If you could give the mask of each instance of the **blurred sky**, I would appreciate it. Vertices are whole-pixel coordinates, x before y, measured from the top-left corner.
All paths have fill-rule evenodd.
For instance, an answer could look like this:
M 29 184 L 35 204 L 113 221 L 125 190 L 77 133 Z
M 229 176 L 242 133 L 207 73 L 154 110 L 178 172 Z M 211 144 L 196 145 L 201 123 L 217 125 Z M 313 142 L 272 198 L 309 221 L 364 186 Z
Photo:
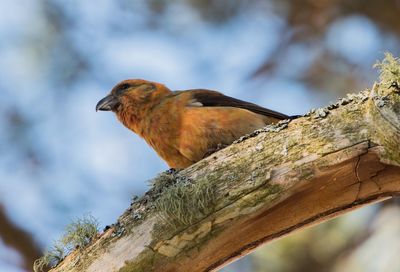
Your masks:
M 148 187 L 147 181 L 168 166 L 140 139 L 121 125 L 111 113 L 95 112 L 95 105 L 118 81 L 129 78 L 140 78 L 161 82 L 172 89 L 209 88 L 289 114 L 302 114 L 311 108 L 321 106 L 352 90 L 342 89 L 336 93 L 306 83 L 299 78 L 325 49 L 367 75 L 358 87 L 368 87 L 377 76 L 371 65 L 387 51 L 398 47 L 398 38 L 387 33 L 383 34 L 375 23 L 363 15 L 352 14 L 333 21 L 323 35 L 320 43 L 297 43 L 292 45 L 280 56 L 275 56 L 288 26 L 284 16 L 265 5 L 245 9 L 221 23 L 206 20 L 192 7 L 181 1 L 171 1 L 159 14 L 145 1 L 125 1 L 103 0 L 96 1 L 28 0 L 0 0 L 0 116 L 0 197 L 7 213 L 15 223 L 32 234 L 43 247 L 49 246 L 60 234 L 65 226 L 73 219 L 89 212 L 101 221 L 101 227 L 113 223 L 129 204 L 132 196 L 142 194 Z M 23 271 L 16 267 L 19 255 L 0 242 L 0 271 Z M 274 56 L 279 58 L 279 66 L 272 75 L 253 78 L 254 71 L 267 59 Z

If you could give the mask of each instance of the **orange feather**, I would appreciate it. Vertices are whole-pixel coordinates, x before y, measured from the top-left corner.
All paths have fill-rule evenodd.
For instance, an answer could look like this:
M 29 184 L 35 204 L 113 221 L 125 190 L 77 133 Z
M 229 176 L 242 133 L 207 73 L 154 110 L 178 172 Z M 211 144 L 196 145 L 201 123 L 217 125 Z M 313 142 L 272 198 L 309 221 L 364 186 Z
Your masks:
M 158 83 L 142 80 L 125 80 L 115 86 L 109 95 L 98 102 L 96 110 L 113 111 L 121 122 L 128 128 L 144 139 L 168 164 L 172 168 L 185 168 L 200 160 L 220 146 L 225 146 L 230 144 L 241 136 L 267 125 L 290 117 L 285 115 L 259 106 L 254 104 L 226 96 L 218 92 L 207 90 L 172 91 L 163 85 Z

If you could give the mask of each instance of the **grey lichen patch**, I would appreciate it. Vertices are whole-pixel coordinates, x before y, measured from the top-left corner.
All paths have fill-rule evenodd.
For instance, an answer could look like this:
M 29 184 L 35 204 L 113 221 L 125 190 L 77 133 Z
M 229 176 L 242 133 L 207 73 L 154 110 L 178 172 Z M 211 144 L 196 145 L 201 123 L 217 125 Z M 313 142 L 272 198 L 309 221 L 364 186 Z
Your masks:
M 216 197 L 216 194 L 212 183 L 205 179 L 201 179 L 196 182 L 186 181 L 177 182 L 173 185 L 166 188 L 154 202 L 155 208 L 161 219 L 171 227 L 176 228 L 189 225 L 203 218 L 213 211 Z
M 117 223 L 111 225 L 110 227 L 112 228 L 112 232 L 111 236 L 112 238 L 117 237 L 121 237 L 126 231 L 126 229 L 118 220 Z M 107 228 L 107 226 L 105 230 L 106 232 Z
M 87 215 L 82 218 L 78 218 L 73 222 L 68 225 L 65 229 L 65 233 L 61 239 L 61 243 L 68 249 L 83 248 L 87 246 L 95 237 L 98 233 L 98 221 L 92 215 Z
M 282 186 L 278 184 L 264 186 L 242 195 L 229 205 L 217 211 L 218 215 L 207 220 L 201 221 L 197 224 L 191 226 L 184 231 L 176 234 L 166 240 L 161 240 L 158 244 L 153 245 L 153 249 L 162 255 L 169 257 L 175 257 L 192 248 L 201 245 L 213 235 L 221 229 L 219 225 L 223 225 L 228 221 L 234 218 L 243 216 L 262 206 L 276 198 L 282 190 Z
M 289 119 L 285 119 L 287 120 L 283 120 L 275 124 L 272 124 L 260 129 L 256 130 L 253 132 L 249 134 L 245 135 L 241 137 L 237 140 L 233 142 L 233 144 L 237 144 L 242 142 L 246 140 L 247 139 L 252 138 L 262 133 L 273 132 L 278 132 L 288 127 L 288 123 L 289 124 L 291 120 Z
M 61 239 L 56 242 L 55 245 L 40 258 L 34 262 L 34 266 L 33 268 L 35 272 L 42 271 L 48 267 L 54 267 L 64 259 L 71 252 L 76 249 L 80 250 L 86 247 L 97 237 L 98 233 L 98 222 L 93 216 L 89 215 L 85 215 L 84 217 L 77 219 L 68 225 L 65 229 L 64 234 Z
M 54 267 L 64 259 L 66 255 L 66 253 L 63 245 L 58 242 L 56 244 L 52 246 L 50 250 L 46 251 L 43 256 L 38 259 L 34 261 L 33 269 L 35 272 L 44 271 L 51 267 Z
M 347 94 L 347 96 L 338 100 L 337 102 L 329 104 L 328 106 L 321 108 L 315 109 L 311 109 L 311 110 L 302 116 L 307 117 L 312 117 L 315 119 L 319 119 L 327 117 L 329 113 L 333 110 L 340 108 L 341 106 L 345 106 L 351 103 L 362 103 L 366 101 L 370 98 L 369 91 L 368 89 L 357 94 Z
M 387 103 L 389 99 L 386 97 L 378 96 L 374 96 L 375 105 L 380 108 L 381 108 L 387 105 Z
M 155 179 L 151 180 L 151 186 L 152 186 L 151 190 L 153 194 L 155 197 L 161 193 L 164 189 L 176 183 L 178 178 L 177 174 L 176 176 L 176 171 L 172 170 L 170 170 L 159 174 Z
M 185 179 L 185 177 L 179 174 L 179 171 L 172 169 L 161 173 L 155 178 L 149 181 L 151 187 L 149 191 L 148 191 L 141 197 L 133 196 L 131 203 L 131 209 L 130 211 L 134 212 L 136 208 L 140 206 L 144 206 L 148 203 L 152 202 L 160 196 L 165 189 Z M 138 218 L 140 220 L 140 216 L 136 215 Z
M 117 223 L 112 225 L 112 227 L 118 224 L 118 228 L 126 226 L 134 226 L 139 224 L 145 220 L 149 214 L 151 214 L 155 209 L 154 201 L 162 195 L 164 191 L 178 183 L 185 181 L 186 179 L 185 177 L 179 174 L 179 171 L 173 169 L 160 173 L 160 174 L 149 182 L 151 187 L 142 197 L 133 196 L 130 207 L 119 218 Z M 126 229 L 126 233 L 130 233 L 131 227 Z
M 327 108 L 320 108 L 316 110 L 315 113 L 315 118 L 325 118 L 329 113 L 329 109 Z
M 397 91 L 400 91 L 400 58 L 398 58 L 394 57 L 391 53 L 387 52 L 386 51 L 384 59 L 380 62 L 379 61 L 373 66 L 380 69 L 380 73 L 379 77 L 382 84 L 386 86 L 390 86 L 394 87 Z
M 358 95 L 355 96 L 349 95 L 345 106 L 338 105 L 340 109 L 326 117 L 327 121 L 322 119 L 317 121 L 312 118 L 308 118 L 309 123 L 305 122 L 302 126 L 302 134 L 303 140 L 300 140 L 301 143 L 305 143 L 304 138 L 306 137 L 307 141 L 313 141 L 312 145 L 307 144 L 303 146 L 296 147 L 291 149 L 290 158 L 292 161 L 297 163 L 301 162 L 312 154 L 323 156 L 353 143 L 356 143 L 361 141 L 368 137 L 369 128 L 366 121 L 365 110 L 369 104 L 364 102 L 369 101 L 369 91 L 365 91 Z M 304 175 L 301 179 L 308 179 L 312 173 L 298 173 Z

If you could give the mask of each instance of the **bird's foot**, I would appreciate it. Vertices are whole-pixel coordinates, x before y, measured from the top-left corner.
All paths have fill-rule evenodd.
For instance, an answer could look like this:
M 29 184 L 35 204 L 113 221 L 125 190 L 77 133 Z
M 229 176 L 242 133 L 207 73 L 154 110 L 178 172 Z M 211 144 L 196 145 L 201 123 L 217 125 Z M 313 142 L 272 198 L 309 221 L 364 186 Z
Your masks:
M 220 144 L 222 143 L 218 144 L 215 148 L 211 148 L 207 150 L 207 151 L 203 157 L 204 158 L 205 158 L 218 151 L 223 149 L 229 145 L 224 144 Z
M 178 173 L 181 169 L 171 168 L 167 170 L 166 173 L 169 174 L 173 175 Z

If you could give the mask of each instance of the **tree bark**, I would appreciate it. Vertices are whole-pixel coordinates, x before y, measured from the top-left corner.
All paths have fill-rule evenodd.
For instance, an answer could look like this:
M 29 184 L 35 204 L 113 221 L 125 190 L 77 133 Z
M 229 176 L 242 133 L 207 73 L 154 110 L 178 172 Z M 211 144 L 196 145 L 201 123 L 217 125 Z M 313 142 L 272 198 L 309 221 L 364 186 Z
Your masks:
M 270 126 L 244 137 L 233 144 L 186 169 L 177 173 L 164 173 L 153 180 L 153 188 L 137 201 L 119 218 L 118 223 L 114 225 L 89 247 L 71 254 L 52 271 L 213 271 L 250 252 L 265 243 L 282 237 L 294 231 L 332 218 L 368 204 L 400 195 L 400 91 L 394 87 L 375 84 L 373 88 L 340 100 L 335 104 L 311 112 L 300 118 Z

